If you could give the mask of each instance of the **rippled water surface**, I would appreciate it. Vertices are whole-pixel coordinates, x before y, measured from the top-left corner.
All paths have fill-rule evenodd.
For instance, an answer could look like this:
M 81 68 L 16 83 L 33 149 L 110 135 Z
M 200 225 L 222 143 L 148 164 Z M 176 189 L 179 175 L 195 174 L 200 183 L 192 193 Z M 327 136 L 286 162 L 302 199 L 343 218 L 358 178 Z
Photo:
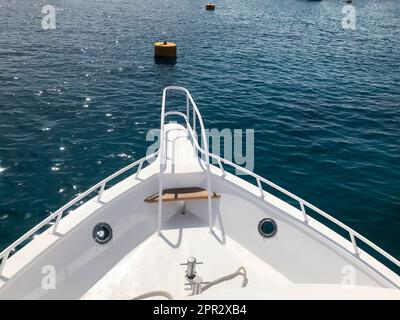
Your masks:
M 400 254 L 400 3 L 394 0 L 372 0 L 354 1 L 357 15 L 356 30 L 342 30 L 341 25 L 343 1 L 325 0 L 318 2 L 299 0 L 220 0 L 216 12 L 205 12 L 204 1 L 194 0 L 54 0 L 50 3 L 56 6 L 57 30 L 41 30 L 42 7 L 47 1 L 1 0 L 0 8 L 0 248 L 4 247 L 74 196 L 123 166 L 145 155 L 149 143 L 145 138 L 149 129 L 158 127 L 162 87 L 173 84 L 187 86 L 195 99 L 209 128 L 249 128 L 255 130 L 255 172 L 269 179 L 322 208 L 369 238 L 398 258 Z M 176 65 L 155 64 L 152 43 L 164 39 L 177 42 L 179 56 Z

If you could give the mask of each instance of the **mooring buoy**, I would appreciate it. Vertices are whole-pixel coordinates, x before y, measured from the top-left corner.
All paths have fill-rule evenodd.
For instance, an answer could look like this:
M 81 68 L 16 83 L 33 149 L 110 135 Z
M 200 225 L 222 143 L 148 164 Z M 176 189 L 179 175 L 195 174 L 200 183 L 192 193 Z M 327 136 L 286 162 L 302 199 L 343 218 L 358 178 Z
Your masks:
M 176 43 L 164 41 L 165 42 L 158 42 L 154 43 L 154 56 L 158 58 L 176 58 L 177 54 L 177 47 Z
M 209 4 L 206 4 L 206 10 L 215 10 L 215 4 L 211 3 L 207 3 Z

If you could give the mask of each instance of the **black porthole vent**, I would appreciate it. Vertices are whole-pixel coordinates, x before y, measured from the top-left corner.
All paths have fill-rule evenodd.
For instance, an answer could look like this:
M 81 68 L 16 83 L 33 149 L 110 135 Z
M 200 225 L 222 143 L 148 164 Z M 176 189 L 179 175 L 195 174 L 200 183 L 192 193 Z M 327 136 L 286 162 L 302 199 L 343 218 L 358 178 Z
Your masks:
M 110 225 L 106 223 L 102 222 L 95 225 L 93 229 L 92 235 L 94 240 L 98 243 L 101 244 L 105 244 L 109 242 L 112 238 L 112 229 Z
M 266 238 L 270 238 L 276 235 L 277 231 L 277 225 L 275 221 L 273 219 L 269 218 L 265 218 L 261 220 L 258 225 L 258 231 L 262 237 Z

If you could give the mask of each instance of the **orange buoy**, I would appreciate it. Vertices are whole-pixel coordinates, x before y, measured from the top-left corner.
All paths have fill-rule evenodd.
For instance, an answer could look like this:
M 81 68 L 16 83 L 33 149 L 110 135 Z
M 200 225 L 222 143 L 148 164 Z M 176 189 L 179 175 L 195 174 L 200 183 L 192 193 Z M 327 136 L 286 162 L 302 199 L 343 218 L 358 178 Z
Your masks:
M 206 10 L 215 10 L 215 4 L 211 3 L 207 3 L 209 4 L 206 4 Z
M 165 42 L 156 42 L 154 45 L 154 56 L 158 58 L 176 58 L 177 54 L 177 48 L 176 43 L 164 41 Z

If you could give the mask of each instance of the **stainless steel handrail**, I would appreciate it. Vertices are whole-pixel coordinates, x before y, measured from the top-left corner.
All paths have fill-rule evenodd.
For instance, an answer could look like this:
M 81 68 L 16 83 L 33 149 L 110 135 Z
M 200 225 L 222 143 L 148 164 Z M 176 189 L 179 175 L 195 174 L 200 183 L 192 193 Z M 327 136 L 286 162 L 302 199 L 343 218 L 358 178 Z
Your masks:
M 390 261 L 397 266 L 400 267 L 400 261 L 372 242 L 345 224 L 317 207 L 308 202 L 276 184 L 228 160 L 211 153 L 206 153 L 200 146 L 194 133 L 188 122 L 187 123 L 188 128 L 196 149 L 206 157 L 210 157 L 216 160 L 223 174 L 223 178 L 226 175 L 222 163 L 224 163 L 256 179 L 257 185 L 260 191 L 260 197 L 264 199 L 265 193 L 262 187 L 261 182 L 265 183 L 274 189 L 284 194 L 299 203 L 304 218 L 303 223 L 308 224 L 310 216 L 306 212 L 306 208 L 310 209 L 337 225 L 349 233 L 350 238 L 353 248 L 353 253 L 359 258 L 359 248 L 355 240 L 358 239 Z M 342 237 L 343 239 L 347 240 L 346 238 Z
M 125 167 L 101 181 L 78 196 L 56 211 L 22 236 L 0 253 L 0 277 L 11 252 L 24 241 L 34 234 L 40 229 L 56 218 L 52 233 L 56 233 L 60 221 L 64 212 L 79 201 L 100 188 L 99 194 L 97 200 L 101 203 L 101 198 L 107 183 L 133 167 L 139 165 L 136 176 L 139 174 L 144 162 L 158 155 L 160 160 L 159 189 L 159 194 L 162 194 L 162 177 L 165 166 L 165 133 L 164 128 L 165 122 L 165 118 L 170 115 L 175 115 L 183 117 L 186 123 L 187 129 L 194 143 L 196 150 L 205 156 L 205 161 L 207 168 L 207 180 L 209 195 L 209 226 L 211 229 L 211 184 L 210 158 L 215 159 L 220 167 L 223 179 L 226 175 L 222 163 L 224 163 L 254 178 L 260 191 L 260 196 L 263 200 L 265 195 L 261 182 L 284 194 L 299 203 L 304 218 L 303 222 L 310 227 L 309 222 L 310 217 L 306 211 L 307 207 L 348 232 L 350 237 L 353 248 L 353 254 L 360 260 L 360 250 L 356 242 L 357 238 L 358 239 L 400 268 L 400 261 L 372 242 L 348 226 L 327 213 L 285 189 L 266 179 L 230 161 L 208 152 L 208 141 L 205 132 L 203 121 L 201 115 L 188 90 L 181 87 L 172 86 L 164 89 L 163 93 L 161 117 L 161 129 L 160 146 L 158 151 L 143 158 Z M 187 115 L 175 111 L 165 112 L 166 93 L 170 90 L 176 90 L 185 92 L 187 100 Z M 200 125 L 204 148 L 201 148 L 198 142 L 196 131 L 196 115 Z M 162 203 L 161 197 L 159 197 L 159 212 L 158 231 L 161 232 L 161 225 Z M 190 123 L 189 106 L 189 102 L 192 106 L 193 110 L 193 128 Z M 341 236 L 343 239 L 348 240 Z
M 308 225 L 311 217 L 305 212 L 307 207 L 346 231 L 349 235 L 353 249 L 353 254 L 360 259 L 360 249 L 357 244 L 356 240 L 358 239 L 365 243 L 369 247 L 390 261 L 396 266 L 400 267 L 400 261 L 395 258 L 387 252 L 339 220 L 333 217 L 324 211 L 292 193 L 276 184 L 230 161 L 204 150 L 199 144 L 196 133 L 190 124 L 189 117 L 184 115 L 175 113 L 175 115 L 179 115 L 183 117 L 186 123 L 186 125 L 195 147 L 199 152 L 205 156 L 206 163 L 209 164 L 209 158 L 216 159 L 224 178 L 226 175 L 222 163 L 224 163 L 254 178 L 260 191 L 260 197 L 264 199 L 265 193 L 262 187 L 261 182 L 265 183 L 274 189 L 284 194 L 294 200 L 298 202 L 304 219 L 303 222 Z M 207 146 L 208 138 L 203 136 L 201 137 L 207 141 L 203 141 L 203 145 Z M 348 241 L 345 237 L 341 236 L 344 239 Z
M 9 257 L 11 252 L 12 252 L 23 242 L 33 235 L 40 229 L 55 219 L 55 223 L 51 232 L 56 235 L 58 226 L 64 212 L 84 198 L 100 188 L 97 201 L 101 202 L 101 198 L 105 189 L 107 183 L 134 167 L 138 165 L 138 169 L 135 176 L 137 176 L 142 168 L 144 162 L 153 158 L 158 155 L 159 151 L 156 152 L 138 160 L 131 164 L 130 164 L 104 179 L 76 197 L 50 215 L 15 241 L 0 253 L 0 259 L 2 259 L 0 265 L 0 276 L 2 275 L 4 268 Z
M 165 150 L 166 146 L 165 131 L 164 127 L 165 125 L 165 118 L 170 115 L 174 115 L 183 116 L 189 126 L 190 110 L 190 105 L 193 110 L 193 127 L 196 128 L 196 116 L 200 125 L 201 135 L 203 140 L 204 150 L 203 150 L 206 155 L 207 182 L 208 198 L 209 228 L 211 229 L 212 223 L 212 211 L 211 196 L 212 192 L 211 187 L 210 169 L 208 143 L 203 122 L 202 117 L 191 95 L 187 89 L 177 86 L 170 86 L 165 88 L 164 87 L 162 98 L 161 120 L 160 127 L 160 161 L 159 184 L 158 218 L 158 233 L 161 234 L 162 222 L 162 203 L 163 181 L 164 171 L 166 167 L 166 163 L 165 159 L 166 155 Z M 186 117 L 183 113 L 174 111 L 165 112 L 166 102 L 166 98 L 168 91 L 180 91 L 185 93 L 186 97 Z

